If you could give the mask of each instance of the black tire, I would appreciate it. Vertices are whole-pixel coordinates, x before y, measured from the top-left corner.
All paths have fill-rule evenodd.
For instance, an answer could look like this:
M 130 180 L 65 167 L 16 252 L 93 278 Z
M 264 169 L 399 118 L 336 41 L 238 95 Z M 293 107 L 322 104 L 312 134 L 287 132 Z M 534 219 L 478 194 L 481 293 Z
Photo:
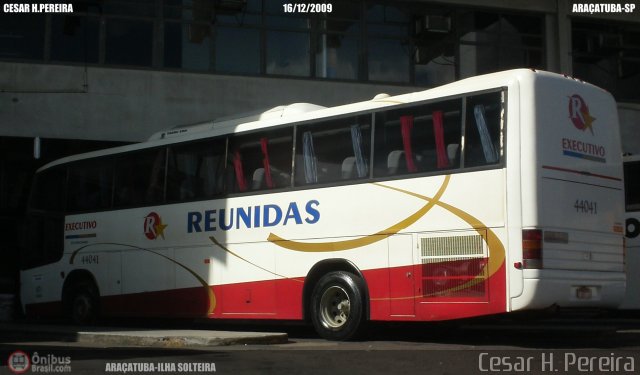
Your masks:
M 365 312 L 364 283 L 362 279 L 351 273 L 339 271 L 329 273 L 322 277 L 315 286 L 311 298 L 310 307 L 311 319 L 315 329 L 320 336 L 326 339 L 339 341 L 353 339 L 362 331 L 365 319 Z
M 627 238 L 634 238 L 638 237 L 639 234 L 640 236 L 640 223 L 637 219 L 633 218 L 628 218 L 626 221 L 626 228 L 625 233 Z
M 94 323 L 97 321 L 99 314 L 99 292 L 93 282 L 87 281 L 81 281 L 73 286 L 68 297 L 67 308 L 67 313 L 73 322 L 79 325 L 89 325 Z

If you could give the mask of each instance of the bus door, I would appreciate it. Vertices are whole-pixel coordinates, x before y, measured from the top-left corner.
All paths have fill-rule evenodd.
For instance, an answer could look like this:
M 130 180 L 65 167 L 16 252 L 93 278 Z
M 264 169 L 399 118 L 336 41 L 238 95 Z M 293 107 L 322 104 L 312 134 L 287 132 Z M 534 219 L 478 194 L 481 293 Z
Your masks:
M 25 237 L 21 263 L 22 270 L 38 267 L 57 262 L 63 255 L 63 215 L 55 214 L 28 213 Z M 50 302 L 52 296 L 61 295 L 57 291 L 50 289 L 62 284 L 53 280 L 60 277 L 53 267 L 40 267 L 37 272 L 22 273 L 31 280 L 22 280 L 21 284 L 30 286 L 28 288 L 24 287 L 22 291 L 23 300 L 26 305 L 33 303 Z
M 21 270 L 26 270 L 54 263 L 60 260 L 63 254 L 64 205 L 66 170 L 62 168 L 53 168 L 37 175 L 26 219 L 25 231 L 23 235 L 21 257 Z M 60 292 L 50 289 L 62 283 L 54 282 L 53 277 L 59 277 L 54 268 L 43 267 L 33 272 L 21 273 L 21 283 L 22 287 L 21 294 L 23 302 L 29 311 L 28 305 L 55 300 L 52 296 L 60 296 Z
M 413 239 L 412 235 L 406 234 L 391 236 L 388 240 L 388 254 L 390 274 L 389 284 L 390 288 L 390 315 L 395 316 L 415 316 L 415 280 L 416 276 L 414 263 L 415 263 Z

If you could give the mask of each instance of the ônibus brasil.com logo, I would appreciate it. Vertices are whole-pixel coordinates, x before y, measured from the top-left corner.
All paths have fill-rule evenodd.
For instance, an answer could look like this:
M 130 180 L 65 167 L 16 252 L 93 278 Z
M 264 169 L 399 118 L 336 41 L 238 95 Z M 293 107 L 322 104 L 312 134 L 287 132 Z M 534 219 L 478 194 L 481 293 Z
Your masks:
M 16 374 L 22 374 L 26 372 L 30 369 L 31 365 L 31 361 L 30 360 L 29 355 L 22 351 L 18 350 L 10 354 L 8 358 L 7 365 L 10 371 Z
M 10 371 L 15 374 L 23 374 L 30 370 L 34 373 L 67 373 L 71 372 L 71 358 L 67 356 L 57 356 L 53 354 L 39 355 L 37 351 L 30 355 L 21 350 L 17 350 L 10 354 L 7 361 L 7 365 Z

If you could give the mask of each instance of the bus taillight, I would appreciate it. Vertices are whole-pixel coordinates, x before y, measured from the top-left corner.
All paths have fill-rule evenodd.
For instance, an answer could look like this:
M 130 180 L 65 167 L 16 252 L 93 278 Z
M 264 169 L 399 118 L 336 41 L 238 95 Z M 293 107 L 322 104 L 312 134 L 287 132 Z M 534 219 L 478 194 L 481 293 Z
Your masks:
M 542 230 L 536 229 L 528 229 L 522 231 L 523 245 L 523 269 L 542 269 Z

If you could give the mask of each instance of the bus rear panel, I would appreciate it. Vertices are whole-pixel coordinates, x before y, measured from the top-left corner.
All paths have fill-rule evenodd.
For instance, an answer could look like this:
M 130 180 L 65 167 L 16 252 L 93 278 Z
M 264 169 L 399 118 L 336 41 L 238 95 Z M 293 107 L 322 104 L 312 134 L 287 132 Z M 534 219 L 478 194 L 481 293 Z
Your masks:
M 522 263 L 515 265 L 524 280 L 522 294 L 512 299 L 512 310 L 552 307 L 593 307 L 616 308 L 620 303 L 624 294 L 623 183 L 618 121 L 615 101 L 609 93 L 584 82 L 568 78 L 564 80 L 552 79 L 546 74 L 536 74 L 522 81 L 522 91 L 532 90 L 534 99 L 522 104 L 524 108 L 522 122 Z

